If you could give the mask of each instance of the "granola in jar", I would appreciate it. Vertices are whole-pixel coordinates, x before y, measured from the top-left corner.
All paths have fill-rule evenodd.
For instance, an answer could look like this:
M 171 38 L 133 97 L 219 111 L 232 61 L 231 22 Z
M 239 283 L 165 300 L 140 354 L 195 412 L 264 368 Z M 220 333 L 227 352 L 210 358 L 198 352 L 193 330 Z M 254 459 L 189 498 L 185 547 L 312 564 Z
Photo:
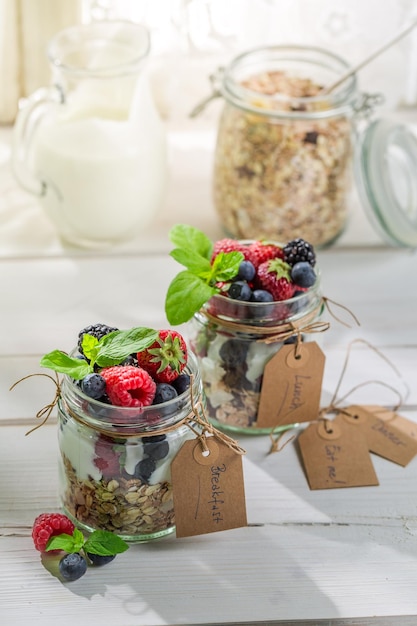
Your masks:
M 225 231 L 236 238 L 264 238 L 285 241 L 297 236 L 304 238 L 317 246 L 329 245 L 342 233 L 348 213 L 347 201 L 351 183 L 352 128 L 348 108 L 341 103 L 321 94 L 323 83 L 300 72 L 292 73 L 290 67 L 284 70 L 274 68 L 256 72 L 250 68 L 243 77 L 235 76 L 230 71 L 223 91 L 226 101 L 220 120 L 214 161 L 213 194 L 215 207 Z

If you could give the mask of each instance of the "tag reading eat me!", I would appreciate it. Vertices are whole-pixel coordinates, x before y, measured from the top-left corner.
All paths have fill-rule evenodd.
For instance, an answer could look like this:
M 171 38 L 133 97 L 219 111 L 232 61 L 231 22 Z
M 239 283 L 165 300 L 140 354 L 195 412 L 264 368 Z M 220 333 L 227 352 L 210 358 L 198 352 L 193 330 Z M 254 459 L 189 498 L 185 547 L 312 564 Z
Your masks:
M 242 457 L 223 442 L 213 437 L 207 437 L 206 441 L 210 454 L 204 457 L 202 446 L 198 439 L 186 441 L 172 462 L 171 472 L 176 530 L 176 537 L 185 537 L 247 526 L 245 497 L 243 477 Z
M 370 451 L 404 467 L 410 462 L 417 453 L 417 440 L 410 436 L 401 429 L 396 427 L 394 420 L 385 420 L 376 414 L 367 410 L 363 407 L 354 405 L 345 409 L 349 415 L 344 415 L 344 419 L 351 425 L 352 429 L 356 428 L 362 432 L 367 441 L 368 447 Z
M 316 342 L 300 343 L 296 353 L 294 344 L 283 345 L 266 365 L 264 371 L 256 425 L 259 429 L 309 421 L 318 414 L 319 409 L 325 360 L 324 354 Z
M 349 426 L 337 416 L 336 420 L 311 424 L 299 435 L 298 440 L 308 482 L 311 490 L 353 487 L 378 485 L 379 483 L 374 469 L 365 438 L 361 432 Z

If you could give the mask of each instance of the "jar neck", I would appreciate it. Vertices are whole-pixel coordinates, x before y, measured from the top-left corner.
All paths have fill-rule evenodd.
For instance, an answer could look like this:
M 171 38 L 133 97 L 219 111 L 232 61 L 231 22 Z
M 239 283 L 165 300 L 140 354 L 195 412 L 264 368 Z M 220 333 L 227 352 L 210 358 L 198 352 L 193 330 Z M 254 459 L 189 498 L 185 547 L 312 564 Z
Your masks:
M 350 114 L 357 87 L 356 76 L 350 77 L 336 90 L 328 95 L 322 89 L 344 73 L 350 67 L 342 58 L 320 48 L 300 46 L 271 46 L 251 50 L 235 58 L 225 70 L 219 90 L 228 103 L 243 110 L 272 118 L 299 119 L 324 118 Z

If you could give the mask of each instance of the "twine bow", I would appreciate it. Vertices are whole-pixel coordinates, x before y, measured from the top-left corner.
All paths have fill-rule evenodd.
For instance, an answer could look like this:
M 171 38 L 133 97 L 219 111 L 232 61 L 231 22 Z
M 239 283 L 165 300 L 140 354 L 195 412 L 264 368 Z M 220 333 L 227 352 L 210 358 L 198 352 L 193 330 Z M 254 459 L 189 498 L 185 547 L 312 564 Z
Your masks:
M 45 424 L 49 418 L 61 395 L 61 389 L 59 379 L 57 374 L 55 374 L 55 378 L 48 374 L 42 373 L 34 373 L 36 374 L 31 374 L 24 377 L 15 382 L 10 388 L 9 391 L 12 391 L 19 383 L 32 377 L 39 376 L 43 376 L 50 379 L 54 383 L 56 387 L 55 391 L 55 395 L 52 401 L 40 409 L 35 416 L 37 420 L 43 418 L 42 422 L 38 424 L 34 427 L 25 433 L 25 437 L 30 434 Z

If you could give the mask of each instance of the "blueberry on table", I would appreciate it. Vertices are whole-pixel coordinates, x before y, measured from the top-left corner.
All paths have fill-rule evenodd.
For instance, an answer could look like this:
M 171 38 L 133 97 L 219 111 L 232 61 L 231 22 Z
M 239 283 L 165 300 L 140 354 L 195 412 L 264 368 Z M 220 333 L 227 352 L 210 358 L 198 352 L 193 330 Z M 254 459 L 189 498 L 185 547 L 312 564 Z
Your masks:
M 94 566 L 101 566 L 106 564 L 114 560 L 116 556 L 117 555 L 100 555 L 88 552 L 86 552 L 88 558 Z
M 74 581 L 78 579 L 84 575 L 87 569 L 87 563 L 85 559 L 78 553 L 72 553 L 66 555 L 60 560 L 59 565 L 59 570 L 62 577 L 67 581 Z

